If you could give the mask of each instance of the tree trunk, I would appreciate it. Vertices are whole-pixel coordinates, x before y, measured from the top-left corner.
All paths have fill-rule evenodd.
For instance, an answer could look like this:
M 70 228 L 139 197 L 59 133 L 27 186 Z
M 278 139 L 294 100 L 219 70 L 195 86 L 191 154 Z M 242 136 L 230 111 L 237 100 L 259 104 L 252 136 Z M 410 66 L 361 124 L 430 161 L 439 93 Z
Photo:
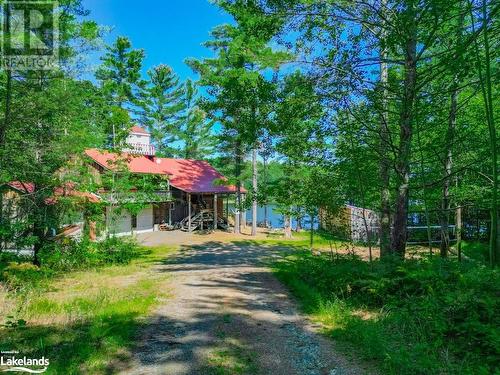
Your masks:
M 291 225 L 291 219 L 289 215 L 285 215 L 284 218 L 284 235 L 286 239 L 288 239 L 292 238 Z
M 445 162 L 443 186 L 443 192 L 441 218 L 441 236 L 440 253 L 441 257 L 447 257 L 450 247 L 449 225 L 451 204 L 450 199 L 450 189 L 452 174 L 453 158 L 453 149 L 455 137 L 459 87 L 458 76 L 455 68 L 453 68 L 454 72 L 453 75 L 452 88 L 450 98 L 450 107 L 448 119 L 448 126 L 446 138 L 447 145 Z M 460 46 L 462 42 L 462 31 L 464 19 L 464 12 L 461 10 L 457 27 L 457 45 Z M 455 55 L 456 60 L 460 59 L 461 50 L 460 52 L 457 47 Z
M 420 151 L 420 174 L 421 178 L 420 181 L 423 187 L 423 200 L 425 215 L 426 222 L 427 238 L 429 253 L 429 255 L 433 255 L 432 238 L 431 228 L 430 221 L 430 217 L 428 199 L 428 190 L 426 185 L 424 160 L 425 160 L 421 142 L 419 121 L 417 120 L 416 123 L 416 129 L 417 145 Z M 416 113 L 416 116 L 418 120 L 418 112 Z
M 441 212 L 441 236 L 440 253 L 441 257 L 447 258 L 450 246 L 449 225 L 451 203 L 450 200 L 450 188 L 452 172 L 452 150 L 456 124 L 457 102 L 458 90 L 456 82 L 454 82 L 454 86 L 452 90 L 448 123 L 448 127 L 446 139 L 447 145 L 444 173 Z
M 258 203 L 257 199 L 258 187 L 258 182 L 257 159 L 257 150 L 258 149 L 254 148 L 252 154 L 252 186 L 253 190 L 252 203 L 252 224 L 251 235 L 256 237 L 257 231 L 257 215 Z
M 459 263 L 462 259 L 462 251 L 461 247 L 462 233 L 463 224 L 462 223 L 462 207 L 459 205 L 456 210 L 456 246 L 458 259 Z
M 39 255 L 40 251 L 45 245 L 45 227 L 44 223 L 43 216 L 40 212 L 36 212 L 36 216 L 33 225 L 33 235 L 36 239 L 33 248 L 34 251 L 33 264 L 37 266 L 41 266 L 41 263 Z
M 263 159 L 263 174 L 262 179 L 264 188 L 263 189 L 264 194 L 263 197 L 264 219 L 264 227 L 267 228 L 268 226 L 268 201 L 267 197 L 268 193 L 268 179 L 267 172 L 268 174 L 267 167 L 267 157 L 265 153 L 264 152 Z
M 247 226 L 247 211 L 243 209 L 241 209 L 240 212 L 240 224 L 244 230 Z M 242 194 L 242 199 L 241 197 L 242 202 L 245 201 L 246 201 L 246 195 L 244 194 Z
M 494 107 L 492 97 L 491 66 L 490 43 L 488 29 L 488 22 L 487 1 L 483 0 L 482 5 L 482 30 L 485 55 L 485 71 L 483 76 L 483 71 L 479 48 L 477 39 L 474 40 L 475 48 L 475 54 L 477 65 L 477 69 L 485 108 L 486 116 L 489 131 L 490 149 L 492 166 L 492 179 L 493 179 L 490 209 L 491 222 L 490 229 L 490 244 L 489 248 L 490 262 L 492 266 L 496 266 L 500 261 L 500 228 L 498 204 L 498 161 L 497 138 L 494 117 Z M 474 33 L 474 19 L 471 23 Z M 471 10 L 471 18 L 473 18 L 473 14 Z M 479 223 L 478 225 L 478 234 L 479 232 Z
M 412 4 L 407 11 L 410 24 L 407 31 L 409 35 L 408 36 L 405 47 L 405 62 L 404 69 L 405 75 L 404 82 L 402 107 L 400 117 L 400 137 L 399 148 L 396 163 L 396 167 L 398 174 L 398 183 L 391 241 L 391 247 L 395 254 L 404 259 L 405 255 L 407 235 L 407 225 L 410 171 L 412 129 L 414 117 L 414 104 L 416 92 L 416 53 L 417 39 L 415 17 L 413 6 Z
M 267 202 L 265 202 L 264 207 L 264 225 L 267 229 L 268 225 L 268 207 Z
M 366 215 L 366 210 L 363 203 L 362 213 L 363 217 L 364 228 L 365 228 L 367 244 L 369 252 L 369 260 L 370 264 L 373 261 L 372 246 L 371 234 L 368 222 Z
M 380 71 L 381 101 L 380 132 L 380 167 L 381 189 L 380 224 L 380 255 L 382 259 L 391 253 L 390 234 L 391 218 L 390 195 L 390 177 L 389 170 L 390 166 L 389 153 L 389 145 L 390 139 L 389 134 L 387 108 L 387 100 L 388 92 L 387 88 L 388 80 L 388 65 L 386 61 L 387 57 L 387 51 L 384 45 L 380 52 L 380 60 L 381 58 Z M 385 9 L 386 5 L 386 0 L 382 0 L 381 6 Z M 385 38 L 385 31 L 382 31 L 382 38 Z
M 301 232 L 302 230 L 302 218 L 303 217 L 299 216 L 295 219 L 297 220 L 296 228 L 296 232 Z
M 235 213 L 235 219 L 234 234 L 241 234 L 241 217 L 240 213 L 241 207 L 241 183 L 240 179 L 241 175 L 242 153 L 241 147 L 241 143 L 239 140 L 236 142 L 235 153 L 235 166 L 236 186 L 236 190 Z
M 313 250 L 314 232 L 314 220 L 315 216 L 312 214 L 310 214 L 310 247 L 311 251 Z
M 240 234 L 240 214 L 238 208 L 235 208 L 235 220 L 234 233 L 236 234 Z M 237 203 L 239 199 L 238 195 L 237 194 L 236 201 L 236 206 L 240 205 Z
M 492 266 L 497 266 L 500 262 L 500 228 L 498 204 L 498 159 L 497 136 L 494 118 L 494 106 L 492 96 L 491 62 L 490 51 L 490 45 L 487 21 L 488 19 L 486 0 L 483 0 L 482 8 L 483 14 L 483 37 L 485 53 L 485 87 L 485 101 L 487 104 L 487 110 L 488 124 L 490 136 L 490 144 L 492 163 L 492 175 L 493 181 L 491 207 L 490 209 L 491 213 L 490 251 L 490 262 Z

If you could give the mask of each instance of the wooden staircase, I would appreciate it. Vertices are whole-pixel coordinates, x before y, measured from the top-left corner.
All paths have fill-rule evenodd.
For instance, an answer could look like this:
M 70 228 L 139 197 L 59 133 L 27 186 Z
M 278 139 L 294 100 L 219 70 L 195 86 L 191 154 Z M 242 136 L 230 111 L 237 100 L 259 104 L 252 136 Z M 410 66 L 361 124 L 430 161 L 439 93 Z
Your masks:
M 180 226 L 181 230 L 186 231 L 202 230 L 209 229 L 213 229 L 214 225 L 213 226 L 214 217 L 213 210 L 204 209 L 199 212 L 192 215 L 191 218 L 191 227 L 189 227 L 189 216 L 185 218 L 180 222 Z M 227 230 L 229 226 L 226 218 L 222 217 L 218 217 L 218 222 L 217 227 L 221 229 Z

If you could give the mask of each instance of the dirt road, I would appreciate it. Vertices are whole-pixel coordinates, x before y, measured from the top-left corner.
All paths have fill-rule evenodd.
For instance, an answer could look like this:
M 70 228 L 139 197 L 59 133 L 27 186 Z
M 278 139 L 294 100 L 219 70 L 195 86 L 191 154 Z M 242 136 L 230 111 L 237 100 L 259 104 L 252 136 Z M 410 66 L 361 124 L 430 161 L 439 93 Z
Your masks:
M 132 365 L 121 373 L 126 374 L 271 374 L 275 375 L 358 374 L 369 373 L 357 365 L 337 354 L 331 342 L 315 332 L 316 328 L 300 315 L 295 304 L 284 287 L 275 278 L 263 262 L 273 256 L 278 256 L 280 250 L 265 246 L 259 246 L 247 241 L 229 242 L 229 238 L 199 237 L 189 239 L 176 237 L 172 243 L 189 241 L 196 244 L 188 246 L 182 245 L 178 256 L 157 266 L 157 271 L 171 273 L 171 288 L 173 295 L 161 305 L 147 323 L 134 350 Z M 153 245 L 166 239 L 147 235 L 142 242 Z

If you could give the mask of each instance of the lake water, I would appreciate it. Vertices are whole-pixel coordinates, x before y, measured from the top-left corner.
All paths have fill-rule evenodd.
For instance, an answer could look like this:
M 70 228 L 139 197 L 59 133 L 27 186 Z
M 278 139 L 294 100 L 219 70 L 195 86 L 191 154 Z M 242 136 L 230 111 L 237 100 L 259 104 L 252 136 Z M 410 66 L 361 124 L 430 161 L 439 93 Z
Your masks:
M 282 228 L 284 223 L 283 215 L 276 211 L 277 206 L 274 204 L 268 204 L 267 207 L 267 219 L 273 228 Z M 257 222 L 259 223 L 264 222 L 265 215 L 265 211 L 264 206 L 259 206 L 257 212 Z M 251 209 L 246 211 L 246 221 L 251 223 L 252 217 L 252 213 Z M 303 228 L 309 228 L 309 218 L 304 218 L 302 224 Z M 292 228 L 296 228 L 296 220 L 292 219 Z M 229 204 L 229 208 L 231 212 L 234 210 L 234 205 Z M 317 228 L 319 224 L 315 223 L 314 227 Z

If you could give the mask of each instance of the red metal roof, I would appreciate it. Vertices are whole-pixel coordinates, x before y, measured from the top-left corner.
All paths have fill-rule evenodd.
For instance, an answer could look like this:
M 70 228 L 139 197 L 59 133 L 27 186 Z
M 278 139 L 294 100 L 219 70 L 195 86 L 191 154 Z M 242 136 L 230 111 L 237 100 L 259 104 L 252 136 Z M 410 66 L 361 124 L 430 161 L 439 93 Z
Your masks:
M 6 184 L 8 185 L 8 186 L 23 193 L 27 193 L 31 194 L 35 191 L 35 187 L 34 183 L 29 182 L 13 181 Z
M 149 134 L 149 132 L 143 128 L 139 126 L 136 125 L 132 127 L 131 130 L 132 133 L 143 134 Z
M 103 167 L 110 170 L 115 170 L 120 169 L 121 165 L 126 166 L 130 172 L 134 173 L 153 174 L 164 174 L 163 170 L 159 168 L 157 164 L 147 157 L 142 155 L 134 155 L 126 153 L 117 154 L 106 151 L 102 151 L 95 149 L 89 149 L 84 152 L 97 163 Z
M 54 193 L 53 197 L 47 198 L 46 201 L 47 204 L 53 204 L 57 203 L 58 197 L 71 197 L 78 198 L 84 201 L 92 203 L 98 203 L 101 201 L 100 197 L 95 194 L 89 192 L 85 192 L 79 191 L 75 189 L 76 187 L 75 183 L 68 181 L 61 186 L 54 189 Z
M 76 184 L 72 182 L 65 182 L 62 186 L 54 188 L 54 192 L 53 196 L 45 199 L 45 203 L 49 205 L 57 204 L 58 197 L 76 197 L 89 202 L 93 203 L 97 203 L 102 200 L 95 194 L 88 192 L 84 192 L 76 190 Z M 13 182 L 7 183 L 8 186 L 22 193 L 28 194 L 32 194 L 35 190 L 35 183 L 30 182 L 11 181 Z
M 215 170 L 208 162 L 198 160 L 163 158 L 156 158 L 152 159 L 142 155 L 133 155 L 126 153 L 119 154 L 93 149 L 85 150 L 86 154 L 102 167 L 112 170 L 122 161 L 131 173 L 137 173 L 169 175 L 169 181 L 172 186 L 189 193 L 232 193 L 236 192 L 236 186 L 227 186 L 220 184 L 225 180 L 224 176 Z M 247 192 L 242 187 L 241 192 Z
M 166 173 L 170 175 L 170 184 L 175 187 L 186 192 L 193 193 L 232 193 L 236 192 L 236 187 L 224 185 L 225 177 L 221 174 L 206 161 L 183 159 L 161 158 L 155 158 L 158 164 Z

